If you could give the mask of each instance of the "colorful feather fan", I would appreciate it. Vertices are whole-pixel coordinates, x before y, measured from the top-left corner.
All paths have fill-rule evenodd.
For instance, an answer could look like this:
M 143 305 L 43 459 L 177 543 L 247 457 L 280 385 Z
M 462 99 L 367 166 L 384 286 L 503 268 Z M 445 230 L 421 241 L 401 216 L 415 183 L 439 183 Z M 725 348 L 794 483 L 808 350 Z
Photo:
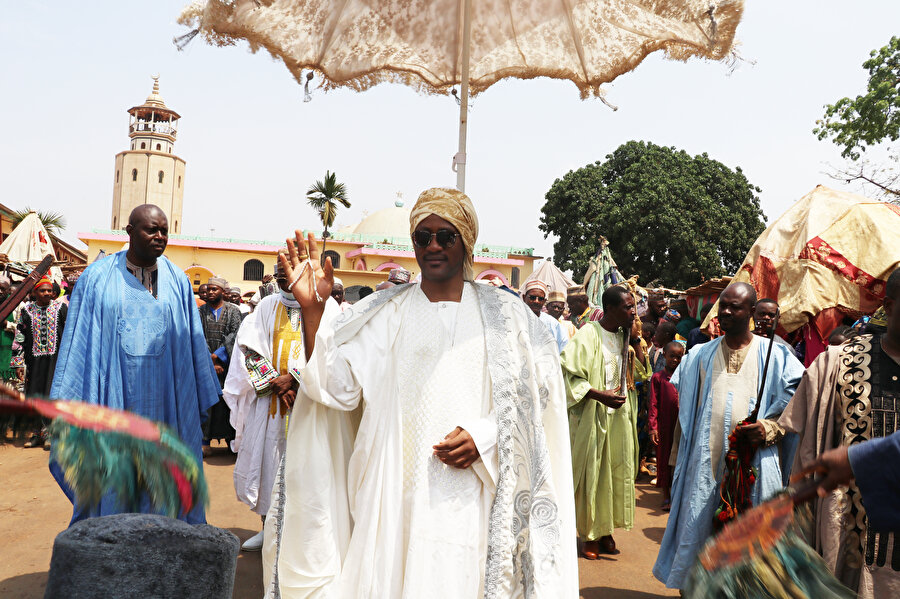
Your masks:
M 29 412 L 53 419 L 48 431 L 51 438 L 51 457 L 60 467 L 79 504 L 94 507 L 106 493 L 114 492 L 125 511 L 140 511 L 141 502 L 147 498 L 153 511 L 176 517 L 187 514 L 195 505 L 208 505 L 208 492 L 201 462 L 171 429 L 132 413 L 80 402 L 28 398 L 12 387 L 0 384 L 0 393 L 12 399 L 0 398 L 0 411 Z
M 833 576 L 822 559 L 803 539 L 800 533 L 804 521 L 812 517 L 808 505 L 795 506 L 807 493 L 785 491 L 774 498 L 746 512 L 728 524 L 707 543 L 691 573 L 683 597 L 690 599 L 850 599 L 856 596 Z

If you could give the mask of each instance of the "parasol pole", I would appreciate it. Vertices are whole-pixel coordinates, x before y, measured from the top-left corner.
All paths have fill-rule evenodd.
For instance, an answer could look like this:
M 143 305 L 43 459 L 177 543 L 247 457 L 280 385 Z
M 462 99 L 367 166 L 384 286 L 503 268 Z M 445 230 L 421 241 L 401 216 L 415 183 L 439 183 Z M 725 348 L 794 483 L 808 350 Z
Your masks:
M 469 71 L 471 27 L 471 8 L 472 0 L 463 0 L 463 30 L 462 53 L 461 59 L 462 63 L 462 71 L 460 91 L 459 145 L 457 154 L 453 157 L 453 169 L 457 174 L 457 190 L 465 192 L 467 120 L 469 89 Z

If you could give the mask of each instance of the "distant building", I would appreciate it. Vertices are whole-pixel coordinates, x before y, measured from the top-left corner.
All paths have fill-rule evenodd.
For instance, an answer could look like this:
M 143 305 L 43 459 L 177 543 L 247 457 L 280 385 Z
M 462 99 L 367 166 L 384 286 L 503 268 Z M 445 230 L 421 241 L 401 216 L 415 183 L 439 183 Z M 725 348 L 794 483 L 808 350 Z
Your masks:
M 189 236 L 182 234 L 182 208 L 185 161 L 172 153 L 180 114 L 166 107 L 159 93 L 158 77 L 154 77 L 153 91 L 143 104 L 127 110 L 131 116 L 129 128 L 130 149 L 117 154 L 111 223 L 111 228 L 78 234 L 78 238 L 89 246 L 86 253 L 93 261 L 122 250 L 129 241 L 124 229 L 132 208 L 147 203 L 158 205 L 167 215 L 170 228 L 169 242 L 165 255 L 186 272 L 195 289 L 210 277 L 219 276 L 246 292 L 256 289 L 265 274 L 273 273 L 278 251 L 284 247 L 283 242 Z M 346 288 L 362 285 L 373 287 L 387 278 L 391 269 L 401 267 L 411 272 L 413 280 L 419 273 L 409 233 L 409 210 L 398 200 L 393 206 L 377 211 L 357 224 L 332 232 L 324 244 L 325 250 Z M 479 243 L 475 250 L 475 273 L 477 279 L 493 278 L 515 288 L 533 271 L 533 249 Z M 290 234 L 300 223 L 283 222 L 284 234 Z M 315 218 L 314 212 L 309 212 L 310 221 Z M 319 237 L 320 250 L 324 241 Z
M 409 233 L 409 209 L 398 205 L 374 213 L 357 224 L 332 233 L 325 245 L 325 255 L 330 257 L 338 275 L 347 287 L 362 285 L 373 287 L 387 279 L 390 269 L 401 267 L 411 271 L 413 280 L 419 273 Z M 277 253 L 284 245 L 278 242 L 202 237 L 170 234 L 166 256 L 187 273 L 195 288 L 212 276 L 221 276 L 244 291 L 255 289 L 265 273 L 272 273 Z M 479 243 L 475 250 L 475 279 L 496 278 L 515 288 L 533 271 L 533 264 L 536 259 L 531 248 L 520 248 Z M 102 251 L 108 255 L 123 249 L 129 240 L 123 231 L 95 230 L 90 233 L 79 233 L 78 238 L 88 245 L 87 256 L 96 257 Z M 286 232 L 293 228 L 290 223 L 285 223 Z M 322 238 L 317 238 L 318 244 L 322 248 Z
M 185 168 L 185 161 L 173 153 L 180 115 L 167 107 L 159 93 L 159 78 L 155 76 L 152 91 L 143 104 L 128 109 L 130 117 L 129 126 L 130 149 L 116 154 L 111 223 L 111 230 L 124 229 L 131 211 L 137 206 L 148 203 L 158 205 L 169 218 L 170 233 L 182 233 L 182 209 Z

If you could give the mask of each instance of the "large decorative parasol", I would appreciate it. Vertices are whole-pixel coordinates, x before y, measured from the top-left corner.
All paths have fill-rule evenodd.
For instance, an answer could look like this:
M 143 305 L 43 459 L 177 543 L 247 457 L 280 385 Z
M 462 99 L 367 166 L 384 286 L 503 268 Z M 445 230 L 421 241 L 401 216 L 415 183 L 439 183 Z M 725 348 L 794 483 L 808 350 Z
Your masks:
M 883 301 L 887 276 L 900 265 L 896 248 L 900 247 L 900 207 L 819 186 L 792 206 L 766 229 L 751 248 L 732 282 L 746 282 L 753 285 L 759 298 L 776 298 L 780 307 L 782 331 L 789 333 L 809 324 L 824 340 L 845 315 L 854 318 L 874 312 Z M 807 364 L 814 356 L 807 346 Z
M 384 0 L 209 0 L 196 2 L 184 10 L 179 22 L 195 28 L 176 42 L 185 43 L 199 32 L 212 44 L 229 45 L 245 39 L 253 51 L 263 48 L 283 61 L 299 83 L 312 78 L 314 72 L 324 77 L 324 88 L 347 87 L 360 91 L 382 82 L 399 82 L 428 93 L 445 93 L 460 85 L 459 151 L 454 158 L 458 189 L 464 189 L 468 95 L 480 93 L 501 79 L 546 77 L 571 80 L 584 97 L 601 95 L 600 86 L 635 68 L 649 54 L 660 49 L 671 59 L 684 60 L 694 57 L 718 60 L 728 56 L 743 9 L 743 0 L 656 0 L 648 3 L 625 0 Z
M 584 285 L 590 302 L 594 305 L 601 306 L 601 299 L 605 290 L 626 280 L 620 273 L 609 249 L 609 244 L 605 237 L 600 236 L 599 241 L 599 246 L 594 256 L 590 261 L 584 277 Z

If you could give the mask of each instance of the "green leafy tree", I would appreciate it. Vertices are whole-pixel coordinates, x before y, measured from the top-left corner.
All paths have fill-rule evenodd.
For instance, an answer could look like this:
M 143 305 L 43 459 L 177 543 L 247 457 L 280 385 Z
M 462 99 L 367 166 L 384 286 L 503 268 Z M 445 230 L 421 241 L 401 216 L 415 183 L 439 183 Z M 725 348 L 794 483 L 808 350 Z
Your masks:
M 14 228 L 20 224 L 25 217 L 32 212 L 36 213 L 39 219 L 49 234 L 58 235 L 66 228 L 66 222 L 65 218 L 62 214 L 57 212 L 34 210 L 27 206 L 24 210 L 17 211 L 12 214 L 11 219 Z
M 900 198 L 900 177 L 891 165 L 872 164 L 861 158 L 867 149 L 884 144 L 889 146 L 900 138 L 900 37 L 894 36 L 887 45 L 870 53 L 870 58 L 862 64 L 869 74 L 866 93 L 853 98 L 845 97 L 830 105 L 826 105 L 824 118 L 818 121 L 813 131 L 820 140 L 830 138 L 841 150 L 842 156 L 850 161 L 846 167 L 839 169 L 831 176 L 848 182 L 859 181 L 873 185 L 883 194 L 896 201 Z M 889 162 L 897 163 L 898 159 L 897 147 L 886 147 Z
M 347 189 L 345 184 L 337 182 L 335 173 L 327 171 L 323 181 L 316 181 L 314 185 L 309 188 L 306 193 L 308 204 L 317 211 L 324 228 L 323 235 L 323 253 L 329 234 L 328 230 L 334 223 L 339 203 L 347 208 L 351 206 Z
M 641 141 L 629 141 L 607 156 L 607 160 L 572 171 L 554 182 L 545 197 L 540 227 L 546 236 L 553 234 L 560 238 L 554 245 L 555 263 L 562 269 L 571 269 L 577 281 L 583 277 L 590 259 L 597 250 L 599 236 L 605 236 L 620 271 L 626 276 L 637 274 L 642 285 L 654 282 L 674 288 L 687 288 L 708 279 L 735 272 L 753 243 L 765 228 L 765 219 L 757 194 L 761 190 L 749 182 L 739 168 L 733 170 L 703 154 L 691 157 L 686 152 Z

